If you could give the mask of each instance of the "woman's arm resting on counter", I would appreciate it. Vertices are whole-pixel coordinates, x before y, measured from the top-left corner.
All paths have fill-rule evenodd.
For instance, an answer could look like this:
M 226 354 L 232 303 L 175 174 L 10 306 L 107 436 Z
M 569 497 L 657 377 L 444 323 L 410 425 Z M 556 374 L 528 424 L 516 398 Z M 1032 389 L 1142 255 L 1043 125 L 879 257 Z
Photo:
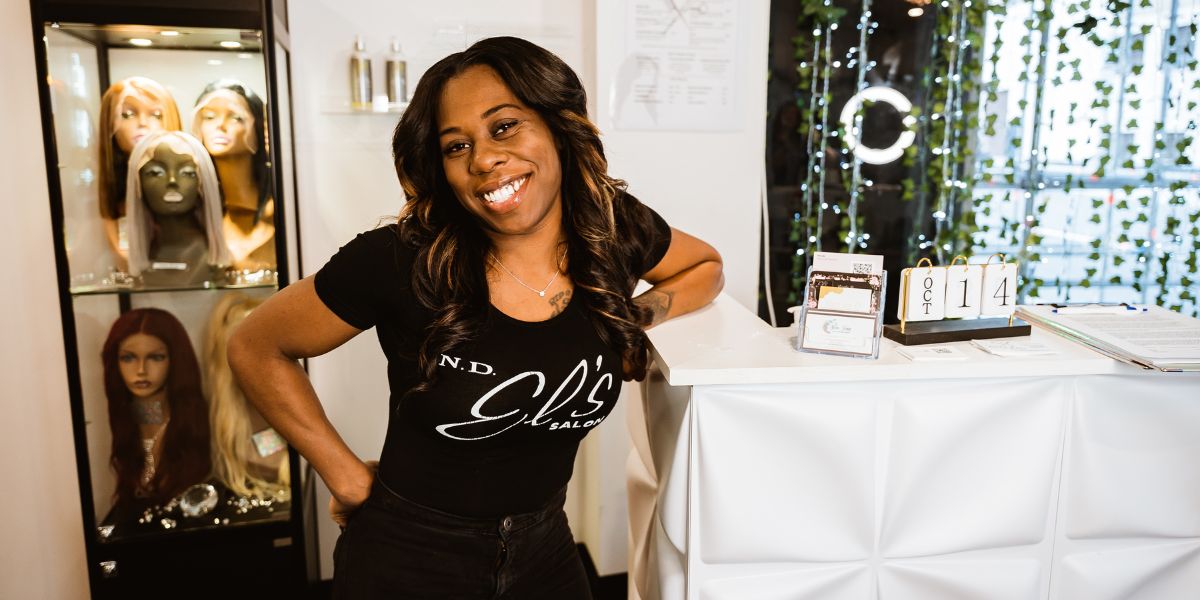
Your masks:
M 330 423 L 299 360 L 323 354 L 343 344 L 361 332 L 336 316 L 318 297 L 311 276 L 281 290 L 252 312 L 235 331 L 228 345 L 228 359 L 232 370 L 245 395 L 271 425 L 310 462 L 325 482 L 342 509 L 357 507 L 368 495 L 373 478 L 371 468 L 353 453 Z M 330 504 L 336 520 L 338 511 Z
M 672 228 L 672 238 L 666 254 L 656 266 L 644 275 L 643 279 L 652 284 L 652 288 L 634 299 L 635 303 L 650 308 L 652 312 L 651 320 L 642 326 L 649 328 L 668 319 L 696 310 L 708 304 L 720 293 L 724 283 L 722 258 L 714 248 L 701 240 L 676 229 Z

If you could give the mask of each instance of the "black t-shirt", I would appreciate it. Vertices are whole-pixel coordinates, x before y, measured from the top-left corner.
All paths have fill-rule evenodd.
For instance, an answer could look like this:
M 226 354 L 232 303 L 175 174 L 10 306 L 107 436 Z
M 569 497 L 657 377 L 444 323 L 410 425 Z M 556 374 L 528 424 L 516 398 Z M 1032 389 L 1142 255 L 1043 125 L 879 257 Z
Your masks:
M 489 304 L 486 322 L 471 340 L 439 358 L 437 383 L 427 393 L 404 394 L 419 381 L 417 355 L 426 327 L 435 314 L 421 305 L 410 289 L 415 250 L 401 240 L 397 224 L 362 233 L 343 247 L 315 276 L 315 290 L 323 302 L 344 321 L 359 329 L 375 328 L 388 364 L 391 415 L 377 476 L 390 488 L 414 502 L 457 515 L 487 517 L 533 511 L 545 504 L 569 480 L 579 443 L 590 430 L 605 420 L 616 402 L 622 382 L 620 355 L 602 342 L 593 325 L 578 287 L 564 312 L 542 322 L 517 321 Z M 642 275 L 660 262 L 670 244 L 670 228 L 658 214 L 626 195 L 643 226 L 621 227 L 622 235 L 639 231 L 646 237 L 643 256 L 629 256 L 631 270 Z

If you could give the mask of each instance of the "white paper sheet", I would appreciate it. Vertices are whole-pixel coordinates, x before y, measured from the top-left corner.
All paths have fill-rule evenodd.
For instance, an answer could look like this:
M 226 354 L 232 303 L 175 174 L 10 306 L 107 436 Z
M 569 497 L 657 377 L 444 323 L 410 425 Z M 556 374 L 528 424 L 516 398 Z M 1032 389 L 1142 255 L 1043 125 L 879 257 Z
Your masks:
M 726 131 L 739 129 L 739 114 L 737 110 L 738 15 L 739 7 L 737 0 L 708 0 L 701 2 L 682 0 L 630 0 L 627 6 L 625 57 L 613 85 L 613 120 L 616 128 L 626 130 Z
M 1082 335 L 1086 336 L 1135 356 L 1149 358 L 1159 362 L 1181 361 L 1185 362 L 1200 361 L 1200 321 L 1157 306 L 1150 306 L 1147 311 L 1129 311 L 1125 313 L 1086 313 L 1054 314 L 1050 306 L 1027 306 L 1021 308 L 1045 320 L 1060 324 Z

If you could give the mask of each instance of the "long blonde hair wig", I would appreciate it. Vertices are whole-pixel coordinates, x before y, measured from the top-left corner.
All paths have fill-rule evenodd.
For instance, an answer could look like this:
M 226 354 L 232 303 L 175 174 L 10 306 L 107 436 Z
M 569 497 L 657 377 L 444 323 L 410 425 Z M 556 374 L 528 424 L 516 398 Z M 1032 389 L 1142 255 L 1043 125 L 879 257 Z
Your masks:
M 128 216 L 127 233 L 129 244 L 129 272 L 136 277 L 149 268 L 149 249 L 153 234 L 153 219 L 143 202 L 139 171 L 153 156 L 155 150 L 162 144 L 167 144 L 175 153 L 190 155 L 196 163 L 201 201 L 196 209 L 195 216 L 205 232 L 208 246 L 208 264 L 216 266 L 226 266 L 232 263 L 232 254 L 226 245 L 222 221 L 222 208 L 220 190 L 215 167 L 209 155 L 200 141 L 190 134 L 174 131 L 162 131 L 149 134 L 135 146 L 130 157 L 126 189 L 126 208 Z
M 240 293 L 231 293 L 223 295 L 212 312 L 205 341 L 206 376 L 210 397 L 209 401 L 213 474 L 232 491 L 243 496 L 283 499 L 288 497 L 290 489 L 289 463 L 285 452 L 274 481 L 267 481 L 253 474 L 248 467 L 255 452 L 251 439 L 253 434 L 250 407 L 242 391 L 235 381 L 226 357 L 228 341 L 232 333 L 248 314 L 263 302 Z

